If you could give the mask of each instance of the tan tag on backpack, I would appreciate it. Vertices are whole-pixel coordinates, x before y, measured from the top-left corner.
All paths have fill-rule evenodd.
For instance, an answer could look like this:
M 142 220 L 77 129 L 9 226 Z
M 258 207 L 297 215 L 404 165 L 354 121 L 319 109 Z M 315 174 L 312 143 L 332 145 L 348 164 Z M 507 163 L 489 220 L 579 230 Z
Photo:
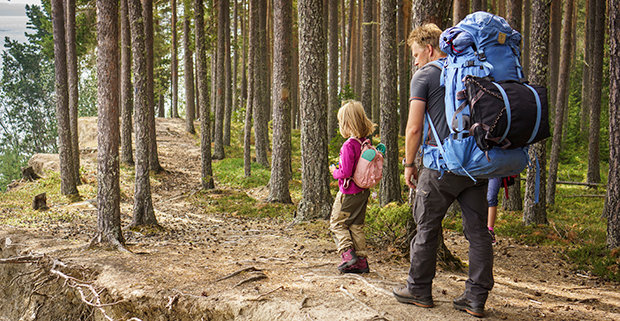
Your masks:
M 506 34 L 500 32 L 498 36 L 498 37 L 497 41 L 501 44 L 504 44 L 506 40 Z

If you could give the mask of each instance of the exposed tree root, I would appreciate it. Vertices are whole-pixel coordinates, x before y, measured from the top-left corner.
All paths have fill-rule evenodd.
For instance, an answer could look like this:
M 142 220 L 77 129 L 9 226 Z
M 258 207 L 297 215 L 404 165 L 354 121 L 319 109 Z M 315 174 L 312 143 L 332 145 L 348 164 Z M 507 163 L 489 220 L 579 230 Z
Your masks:
M 217 282 L 230 278 L 245 272 L 258 271 L 263 271 L 261 270 L 256 268 L 252 266 L 252 267 L 243 268 L 223 277 L 219 278 L 214 281 L 214 283 Z
M 252 276 L 239 282 L 233 286 L 231 287 L 234 288 L 241 285 L 246 283 L 255 281 L 267 278 L 267 276 L 261 271 L 260 271 L 255 273 L 259 275 L 256 275 Z
M 283 288 L 283 286 L 280 286 L 272 290 L 260 295 L 256 298 L 251 299 L 247 299 L 247 301 L 259 301 L 263 299 L 270 294 L 278 290 Z

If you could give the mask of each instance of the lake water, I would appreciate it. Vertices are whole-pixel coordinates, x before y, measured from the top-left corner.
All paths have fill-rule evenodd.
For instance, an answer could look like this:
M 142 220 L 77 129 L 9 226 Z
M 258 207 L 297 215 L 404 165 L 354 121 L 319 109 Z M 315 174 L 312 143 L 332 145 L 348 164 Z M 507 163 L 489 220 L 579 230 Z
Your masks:
M 17 40 L 20 42 L 27 42 L 28 40 L 24 33 L 28 30 L 26 26 L 28 20 L 28 16 L 0 16 L 0 51 L 4 51 L 5 37 L 9 37 L 13 40 Z M 0 71 L 3 66 L 2 61 L 2 57 L 0 54 Z M 34 33 L 35 31 L 29 30 L 30 33 Z

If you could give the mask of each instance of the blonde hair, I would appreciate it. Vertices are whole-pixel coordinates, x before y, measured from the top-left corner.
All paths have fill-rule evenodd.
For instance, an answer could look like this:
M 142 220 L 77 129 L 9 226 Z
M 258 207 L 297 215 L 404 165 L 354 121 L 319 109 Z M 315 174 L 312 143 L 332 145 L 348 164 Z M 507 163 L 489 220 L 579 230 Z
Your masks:
M 342 106 L 339 110 L 337 116 L 339 122 L 340 132 L 344 138 L 355 137 L 360 138 L 368 136 L 373 133 L 377 125 L 372 122 L 366 115 L 360 101 L 348 100 L 343 102 Z
M 411 32 L 407 41 L 407 43 L 411 48 L 416 43 L 423 47 L 424 47 L 430 44 L 435 50 L 442 51 L 439 47 L 439 39 L 442 31 L 436 24 L 432 23 L 427 23 L 423 25 L 416 28 Z

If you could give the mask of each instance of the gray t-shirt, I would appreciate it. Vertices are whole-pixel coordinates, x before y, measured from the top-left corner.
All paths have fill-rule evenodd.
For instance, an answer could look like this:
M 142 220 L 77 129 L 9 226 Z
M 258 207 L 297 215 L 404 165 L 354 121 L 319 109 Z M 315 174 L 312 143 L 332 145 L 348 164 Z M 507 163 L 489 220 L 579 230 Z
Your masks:
M 414 75 L 410 83 L 410 96 L 409 100 L 420 100 L 426 102 L 426 108 L 441 140 L 443 140 L 448 136 L 450 132 L 446 122 L 444 97 L 446 88 L 440 85 L 441 69 L 433 63 L 427 63 L 424 67 L 420 68 Z M 429 144 L 433 145 L 437 145 L 430 129 L 427 135 L 430 139 Z

